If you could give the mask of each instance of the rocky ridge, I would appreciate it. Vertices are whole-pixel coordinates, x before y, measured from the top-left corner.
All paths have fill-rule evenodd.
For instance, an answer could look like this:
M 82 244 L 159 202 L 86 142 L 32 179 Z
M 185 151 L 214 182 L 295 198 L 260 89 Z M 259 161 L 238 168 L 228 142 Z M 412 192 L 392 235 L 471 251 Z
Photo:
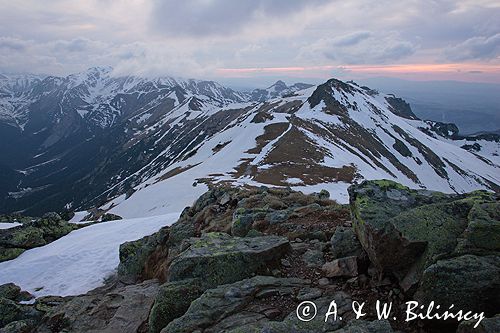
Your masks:
M 142 239 L 121 244 L 119 272 L 104 286 L 81 296 L 38 298 L 33 305 L 20 304 L 19 300 L 30 298 L 14 286 L 1 286 L 0 293 L 3 332 L 164 332 L 392 332 L 455 332 L 472 332 L 470 323 L 419 321 L 405 323 L 403 315 L 404 302 L 414 299 L 428 303 L 430 294 L 443 304 L 454 302 L 463 308 L 484 311 L 489 318 L 480 324 L 483 332 L 494 332 L 498 324 L 498 305 L 495 298 L 499 290 L 499 240 L 493 236 L 498 235 L 498 198 L 493 194 L 482 191 L 461 195 L 450 195 L 437 192 L 414 190 L 393 182 L 385 180 L 364 182 L 350 188 L 351 202 L 350 207 L 329 200 L 327 192 L 307 195 L 287 189 L 214 187 L 183 212 L 178 222 Z M 323 312 L 332 300 L 336 301 L 342 321 L 323 320 L 324 312 L 309 322 L 299 321 L 294 310 L 304 300 L 314 301 Z M 375 300 L 392 302 L 396 321 L 377 321 L 374 309 Z M 353 300 L 366 301 L 367 317 L 355 321 L 350 306 Z

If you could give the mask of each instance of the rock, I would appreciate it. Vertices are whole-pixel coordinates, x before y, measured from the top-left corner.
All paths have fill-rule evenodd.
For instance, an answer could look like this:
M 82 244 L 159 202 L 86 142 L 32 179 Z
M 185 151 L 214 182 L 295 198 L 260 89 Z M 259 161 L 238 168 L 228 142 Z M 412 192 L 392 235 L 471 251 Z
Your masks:
M 268 321 L 266 314 L 269 315 L 271 310 L 275 312 L 275 308 L 265 305 L 265 300 L 272 295 L 282 295 L 288 297 L 293 298 L 296 290 L 308 284 L 308 281 L 294 278 L 277 278 L 265 276 L 257 276 L 252 278 L 236 282 L 232 284 L 221 285 L 214 289 L 207 290 L 202 296 L 193 302 L 186 313 L 181 317 L 174 320 L 165 328 L 160 332 L 167 333 L 194 332 L 198 330 L 206 332 L 215 332 L 230 331 L 237 328 L 240 329 L 251 323 L 255 323 L 263 320 Z M 250 305 L 256 301 L 259 301 L 260 306 L 257 305 L 246 311 L 246 307 Z
M 102 222 L 106 222 L 111 221 L 124 219 L 120 216 L 115 214 L 110 213 L 106 213 L 102 215 L 101 220 Z
M 269 222 L 270 225 L 273 225 L 278 224 L 285 221 L 289 218 L 290 214 L 291 213 L 287 210 L 279 210 L 275 211 L 272 211 L 265 215 L 265 220 Z
M 351 256 L 355 256 L 359 258 L 363 255 L 364 251 L 354 232 L 352 228 L 340 226 L 335 229 L 334 233 L 331 238 L 331 251 L 334 259 Z
M 432 300 L 443 308 L 454 304 L 455 308 L 477 312 L 484 312 L 488 315 L 495 314 L 500 308 L 500 268 L 500 257 L 496 256 L 486 256 L 482 257 L 471 255 L 465 255 L 458 257 L 444 260 L 440 260 L 427 268 L 424 272 L 418 289 L 414 296 L 416 300 L 423 304 L 429 304 Z
M 297 296 L 297 300 L 302 301 L 311 301 L 318 298 L 322 296 L 322 290 L 317 288 L 311 288 L 307 287 L 300 290 Z
M 164 227 L 154 234 L 147 236 L 135 241 L 126 242 L 120 245 L 119 252 L 120 262 L 118 268 L 118 275 L 122 281 L 131 282 L 137 281 L 141 278 L 146 278 L 149 276 L 144 276 L 145 267 L 149 257 L 160 244 L 165 244 L 169 235 L 169 227 Z
M 313 267 L 322 266 L 325 262 L 324 256 L 322 251 L 309 249 L 302 255 L 302 260 L 305 262 L 307 267 Z
M 464 295 L 484 295 L 486 290 L 497 290 L 498 272 L 495 264 L 485 257 L 498 257 L 500 246 L 499 227 L 499 211 L 500 203 L 495 200 L 495 194 L 484 191 L 477 191 L 465 194 L 446 194 L 424 190 L 413 190 L 391 181 L 367 181 L 349 188 L 351 210 L 353 218 L 353 226 L 359 240 L 380 275 L 385 273 L 394 275 L 399 281 L 402 288 L 407 290 L 416 285 L 418 296 L 425 300 L 432 290 L 439 293 L 435 286 L 442 286 L 451 299 L 459 299 Z M 468 302 L 468 307 L 477 309 L 485 303 L 473 296 Z M 477 273 L 466 268 L 461 274 L 454 265 L 465 267 L 466 263 L 477 269 Z M 449 270 L 453 274 L 439 274 L 438 268 Z M 478 279 L 472 283 L 465 280 L 474 277 Z M 472 288 L 465 291 L 464 284 Z
M 331 301 L 334 299 L 337 305 L 338 314 L 342 316 L 347 312 L 351 311 L 351 305 L 352 301 L 349 295 L 342 292 L 336 292 L 335 294 L 325 297 L 318 298 L 314 300 L 318 312 L 315 318 L 309 321 L 302 321 L 298 319 L 295 309 L 280 321 L 279 319 L 271 321 L 263 319 L 251 321 L 242 325 L 242 321 L 236 324 L 240 325 L 224 332 L 231 333 L 246 333 L 250 332 L 261 333 L 265 332 L 280 333 L 308 333 L 331 332 L 338 329 L 346 323 L 341 320 L 335 320 L 331 315 L 325 323 L 325 314 Z
M 321 199 L 328 199 L 330 198 L 330 194 L 327 190 L 323 189 L 319 192 L 318 197 Z
M 0 298 L 0 327 L 3 327 L 10 323 L 21 320 L 32 319 L 34 320 L 40 318 L 40 313 L 31 307 L 26 305 L 19 304 L 12 300 L 4 298 Z
M 12 322 L 8 324 L 2 328 L 0 328 L 0 333 L 28 333 L 33 332 L 36 327 L 37 323 L 35 320 L 27 319 L 23 320 L 20 320 Z
M 12 260 L 28 249 L 45 245 L 67 234 L 79 226 L 75 224 L 71 224 L 66 221 L 61 219 L 59 215 L 55 213 L 48 213 L 39 219 L 27 221 L 20 226 L 8 229 L 0 230 L 0 261 Z
M 0 298 L 3 298 L 15 301 L 25 301 L 29 300 L 33 298 L 34 297 L 27 292 L 23 291 L 21 291 L 21 288 L 13 283 L 8 283 L 6 284 L 0 285 Z
M 478 326 L 474 328 L 477 322 L 476 320 L 469 321 L 465 321 L 461 322 L 458 328 L 456 333 L 496 333 L 500 332 L 500 314 L 498 314 L 491 318 L 486 318 L 482 320 Z
M 318 285 L 321 286 L 325 286 L 330 284 L 330 282 L 328 278 L 322 278 L 318 279 Z
M 155 300 L 154 305 L 150 313 L 149 320 L 149 333 L 158 333 L 173 320 L 183 315 L 187 310 L 192 302 L 200 296 L 203 292 L 201 285 L 199 280 L 191 279 L 166 283 L 161 286 Z
M 240 208 L 234 212 L 233 219 L 231 229 L 231 233 L 233 236 L 244 237 L 250 230 L 254 221 L 253 212 Z
M 337 277 L 344 276 L 353 277 L 358 275 L 357 259 L 354 255 L 350 257 L 347 257 L 334 260 L 335 261 L 325 263 L 322 268 L 323 271 L 327 277 Z
M 53 306 L 44 317 L 43 322 L 37 330 L 43 332 L 47 331 L 88 332 L 136 332 L 145 325 L 159 287 L 158 282 L 154 280 L 148 280 L 139 284 L 126 286 L 110 290 L 94 291 L 84 295 L 64 298 Z
M 334 333 L 387 333 L 394 332 L 391 326 L 387 320 L 382 320 L 378 321 L 378 320 L 373 321 L 357 320 L 351 320 L 344 328 L 334 331 Z
M 248 238 L 233 237 L 222 233 L 208 233 L 199 238 L 191 239 L 191 246 L 174 259 L 170 266 L 168 274 L 168 281 L 177 281 L 189 278 L 200 278 L 204 289 L 211 288 L 221 284 L 230 283 L 246 278 L 275 263 L 277 263 L 290 248 L 287 238 L 276 236 L 268 236 Z

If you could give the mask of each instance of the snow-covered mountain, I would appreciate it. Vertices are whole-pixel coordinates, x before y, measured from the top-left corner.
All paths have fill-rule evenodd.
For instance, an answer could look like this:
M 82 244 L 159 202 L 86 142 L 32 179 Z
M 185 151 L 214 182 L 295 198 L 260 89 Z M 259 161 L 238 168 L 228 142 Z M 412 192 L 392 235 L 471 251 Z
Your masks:
M 5 175 L 0 181 L 5 185 L 0 211 L 25 210 L 29 213 L 60 209 L 65 206 L 73 211 L 95 207 L 126 217 L 152 216 L 176 211 L 189 204 L 211 183 L 226 182 L 241 184 L 293 187 L 307 192 L 327 188 L 338 201 L 346 202 L 348 184 L 366 179 L 383 178 L 394 179 L 411 187 L 433 189 L 448 192 L 460 192 L 483 188 L 498 190 L 500 182 L 499 137 L 494 135 L 463 138 L 454 133 L 453 125 L 419 120 L 406 102 L 392 95 L 385 95 L 353 83 L 332 79 L 318 86 L 297 84 L 289 87 L 279 81 L 262 93 L 240 93 L 213 82 L 167 78 L 113 77 L 111 68 L 95 68 L 65 78 L 49 77 L 34 80 L 23 89 L 2 95 L 3 112 L 16 121 L 0 121 L 0 139 L 9 140 L 15 145 L 0 145 L 0 167 Z M 14 104 L 14 99 L 22 97 L 23 105 Z
M 277 98 L 293 94 L 298 91 L 312 87 L 314 85 L 303 83 L 296 83 L 288 87 L 285 82 L 279 80 L 269 87 L 264 89 L 254 89 L 251 93 L 251 100 L 256 101 L 262 102 L 266 101 L 270 99 Z

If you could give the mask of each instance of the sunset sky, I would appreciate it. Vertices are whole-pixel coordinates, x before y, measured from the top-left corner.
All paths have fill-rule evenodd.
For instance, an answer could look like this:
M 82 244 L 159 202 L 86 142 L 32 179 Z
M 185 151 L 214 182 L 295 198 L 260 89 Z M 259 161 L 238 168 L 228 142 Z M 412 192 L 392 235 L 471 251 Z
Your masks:
M 113 65 L 116 74 L 167 75 L 213 79 L 225 81 L 246 79 L 256 83 L 263 82 L 272 77 L 284 77 L 315 81 L 334 76 L 348 79 L 385 76 L 416 80 L 452 80 L 500 83 L 500 0 L 427 1 L 423 0 L 396 1 L 256 0 L 188 0 L 180 1 L 164 0 L 46 0 L 0 0 L 0 72 L 30 72 L 62 75 L 84 70 L 89 67 L 99 65 Z

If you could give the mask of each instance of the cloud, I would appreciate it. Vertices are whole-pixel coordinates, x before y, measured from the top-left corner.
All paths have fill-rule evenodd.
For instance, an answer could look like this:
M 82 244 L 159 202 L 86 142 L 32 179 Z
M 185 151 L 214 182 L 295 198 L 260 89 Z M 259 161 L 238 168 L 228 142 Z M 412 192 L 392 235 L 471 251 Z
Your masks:
M 485 60 L 498 59 L 500 56 L 500 33 L 488 37 L 480 36 L 468 39 L 463 42 L 456 45 L 445 50 L 446 58 L 452 61 L 476 60 Z
M 28 46 L 29 42 L 20 39 L 8 37 L 0 37 L 0 49 L 2 49 L 14 51 L 21 51 L 25 50 Z
M 311 0 L 307 1 L 297 0 L 240 0 L 236 1 L 218 0 L 155 0 L 152 10 L 152 26 L 154 30 L 168 36 L 184 36 L 197 37 L 234 35 L 258 21 L 269 25 L 273 19 L 286 17 L 292 14 L 299 12 L 305 8 L 327 3 L 327 0 Z
M 405 58 L 411 55 L 416 51 L 417 47 L 411 43 L 400 38 L 397 33 L 392 32 L 388 33 L 356 32 L 345 35 L 329 38 L 325 38 L 304 46 L 301 51 L 300 58 L 322 58 L 344 64 L 382 64 L 397 61 Z

